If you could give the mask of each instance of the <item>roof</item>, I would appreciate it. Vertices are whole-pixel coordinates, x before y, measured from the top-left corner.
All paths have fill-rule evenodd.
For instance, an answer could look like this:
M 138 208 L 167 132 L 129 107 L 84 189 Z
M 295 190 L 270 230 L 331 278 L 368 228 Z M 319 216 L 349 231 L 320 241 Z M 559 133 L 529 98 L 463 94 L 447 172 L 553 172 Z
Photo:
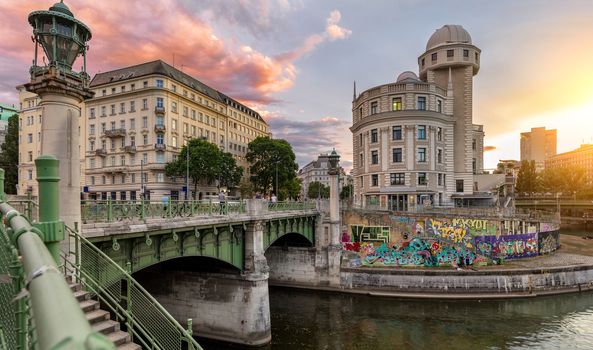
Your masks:
M 13 105 L 3 104 L 5 103 L 0 103 L 0 120 L 5 121 L 6 121 L 13 115 L 18 113 L 18 109 Z
M 443 45 L 458 43 L 472 44 L 471 35 L 460 25 L 445 25 L 437 30 L 432 35 L 428 41 L 426 47 L 427 51 L 433 48 Z
M 133 78 L 157 74 L 171 78 L 194 89 L 211 98 L 221 103 L 231 105 L 236 104 L 245 112 L 263 121 L 263 118 L 255 111 L 212 88 L 207 85 L 161 60 L 157 60 L 106 72 L 95 74 L 90 84 L 90 88 L 96 88 L 102 85 L 120 82 Z

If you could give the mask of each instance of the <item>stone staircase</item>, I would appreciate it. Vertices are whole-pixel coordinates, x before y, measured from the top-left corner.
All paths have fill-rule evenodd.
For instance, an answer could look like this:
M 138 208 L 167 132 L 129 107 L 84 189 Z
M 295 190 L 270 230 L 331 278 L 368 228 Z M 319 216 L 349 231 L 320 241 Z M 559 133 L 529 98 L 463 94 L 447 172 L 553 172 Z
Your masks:
M 118 350 L 140 350 L 141 346 L 131 341 L 131 336 L 126 332 L 120 330 L 120 323 L 111 320 L 109 311 L 100 310 L 100 303 L 97 301 L 90 298 L 90 294 L 82 289 L 80 284 L 72 282 L 70 277 L 65 278 L 79 303 L 81 308 L 85 314 L 88 321 L 91 325 L 93 330 L 100 332 L 113 342 Z

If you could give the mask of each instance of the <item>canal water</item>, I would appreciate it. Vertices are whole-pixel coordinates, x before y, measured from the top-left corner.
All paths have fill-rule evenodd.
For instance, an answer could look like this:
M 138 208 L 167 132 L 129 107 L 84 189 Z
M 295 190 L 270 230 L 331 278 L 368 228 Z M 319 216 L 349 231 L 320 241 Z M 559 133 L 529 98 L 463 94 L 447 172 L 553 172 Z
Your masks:
M 270 300 L 272 331 L 272 344 L 261 348 L 265 350 L 316 349 L 373 350 L 394 349 L 593 349 L 593 293 L 569 294 L 547 297 L 508 300 L 464 301 L 408 300 L 270 287 Z M 205 349 L 249 349 L 240 346 L 201 341 Z

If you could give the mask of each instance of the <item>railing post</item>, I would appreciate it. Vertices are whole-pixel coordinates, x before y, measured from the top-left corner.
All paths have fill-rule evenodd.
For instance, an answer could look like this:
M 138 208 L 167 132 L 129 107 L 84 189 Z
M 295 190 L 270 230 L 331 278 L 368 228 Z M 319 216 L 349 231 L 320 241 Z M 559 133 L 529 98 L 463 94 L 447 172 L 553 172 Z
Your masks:
M 128 320 L 127 319 L 128 327 L 128 333 L 133 341 L 133 325 L 132 302 L 131 292 L 132 284 L 132 280 L 131 276 L 132 272 L 131 263 L 129 260 L 126 264 L 126 272 L 127 270 L 126 279 L 126 286 L 127 284 L 126 293 L 126 308 Z
M 192 318 L 188 318 L 187 321 L 187 333 L 190 338 L 193 336 L 193 322 Z M 187 339 L 188 343 L 188 350 L 195 350 L 192 342 L 191 339 Z
M 167 210 L 166 212 L 167 218 L 171 218 L 171 216 L 172 208 L 171 210 L 172 202 L 171 197 L 168 197 L 167 201 L 168 203 Z
M 213 210 L 212 206 L 213 204 L 211 199 L 209 199 L 209 215 L 212 216 L 212 208 Z
M 25 208 L 26 214 L 24 214 L 28 217 L 30 222 L 34 221 L 33 220 L 33 211 L 32 194 L 29 190 L 27 193 L 27 201 L 26 210 Z
M 59 199 L 59 162 L 56 157 L 49 155 L 42 155 L 35 160 L 39 195 L 39 223 L 35 225 L 43 234 L 42 238 L 47 248 L 58 266 L 60 265 L 60 243 L 65 237 L 65 229 L 63 221 L 60 220 L 59 215 L 60 200 Z
M 107 200 L 107 222 L 112 222 L 113 217 L 112 206 L 112 202 L 111 197 L 108 197 Z
M 141 198 L 141 220 L 142 218 L 143 222 L 146 222 L 146 218 L 145 205 L 145 199 L 143 198 Z

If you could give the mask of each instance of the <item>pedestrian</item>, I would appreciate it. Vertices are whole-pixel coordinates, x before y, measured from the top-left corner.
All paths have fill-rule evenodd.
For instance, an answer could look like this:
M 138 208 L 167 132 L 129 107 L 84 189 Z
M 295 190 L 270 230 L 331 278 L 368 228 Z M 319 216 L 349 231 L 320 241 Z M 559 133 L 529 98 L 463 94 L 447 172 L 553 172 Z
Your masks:
M 218 194 L 219 204 L 219 214 L 224 214 L 225 210 L 225 195 L 224 191 L 220 191 L 219 196 Z
M 271 198 L 272 203 L 276 203 L 277 202 L 277 198 L 275 194 L 273 192 Z

